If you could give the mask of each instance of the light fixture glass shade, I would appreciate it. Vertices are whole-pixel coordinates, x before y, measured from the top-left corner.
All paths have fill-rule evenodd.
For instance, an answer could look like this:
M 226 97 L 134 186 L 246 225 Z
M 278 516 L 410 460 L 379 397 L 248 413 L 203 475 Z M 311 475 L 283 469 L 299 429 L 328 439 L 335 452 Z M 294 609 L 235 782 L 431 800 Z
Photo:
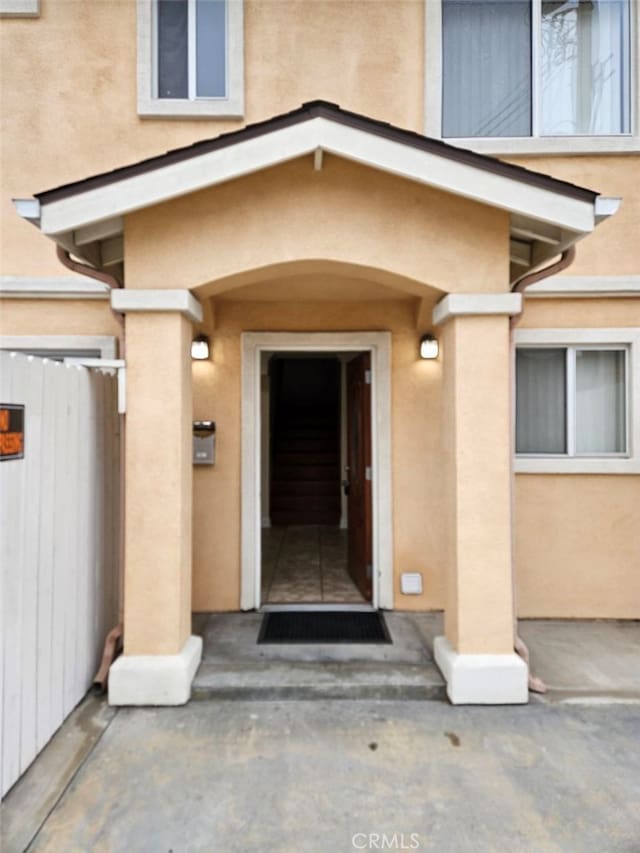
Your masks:
M 205 335 L 199 335 L 192 341 L 191 352 L 192 359 L 197 360 L 205 360 L 209 358 L 209 338 Z
M 420 357 L 423 359 L 436 359 L 439 354 L 439 344 L 437 338 L 431 335 L 424 335 L 421 340 L 420 345 Z

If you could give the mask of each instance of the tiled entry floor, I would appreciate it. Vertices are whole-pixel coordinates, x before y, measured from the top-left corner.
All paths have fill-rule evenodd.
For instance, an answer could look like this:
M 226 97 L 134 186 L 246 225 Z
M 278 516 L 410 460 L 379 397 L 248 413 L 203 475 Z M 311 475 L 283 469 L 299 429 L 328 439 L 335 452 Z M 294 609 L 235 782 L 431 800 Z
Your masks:
M 347 569 L 347 531 L 331 526 L 312 526 L 266 527 L 262 532 L 262 603 L 365 603 L 365 600 L 349 576 Z

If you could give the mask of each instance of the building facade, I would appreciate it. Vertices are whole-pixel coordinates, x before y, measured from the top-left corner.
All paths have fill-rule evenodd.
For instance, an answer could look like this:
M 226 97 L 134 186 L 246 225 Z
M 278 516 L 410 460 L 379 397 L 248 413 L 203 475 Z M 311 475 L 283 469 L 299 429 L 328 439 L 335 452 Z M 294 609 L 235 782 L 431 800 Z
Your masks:
M 191 611 L 258 609 L 271 599 L 266 583 L 276 528 L 334 527 L 361 602 L 382 609 L 445 610 L 445 634 L 435 649 L 453 702 L 523 702 L 527 696 L 527 665 L 513 652 L 517 617 L 640 618 L 640 76 L 638 70 L 639 5 L 633 0 L 485 2 L 481 0 L 137 0 L 2 0 L 2 348 L 90 352 L 123 361 L 126 373 L 124 575 L 124 653 L 111 669 L 111 701 L 120 704 L 185 702 L 201 649 L 190 633 Z M 295 577 L 276 602 L 317 601 L 315 593 L 295 597 Z M 194 421 L 203 450 L 214 464 L 194 464 Z M 192 360 L 191 344 L 206 337 L 208 358 Z M 343 585 L 332 603 L 352 601 Z

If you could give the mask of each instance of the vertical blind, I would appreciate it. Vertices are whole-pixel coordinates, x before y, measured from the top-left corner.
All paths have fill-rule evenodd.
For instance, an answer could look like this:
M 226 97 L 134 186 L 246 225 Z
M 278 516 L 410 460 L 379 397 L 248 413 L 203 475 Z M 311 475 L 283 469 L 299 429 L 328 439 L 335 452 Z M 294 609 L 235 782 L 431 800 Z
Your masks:
M 443 42 L 443 137 L 504 136 L 526 136 L 531 134 L 531 6 L 528 0 L 443 0 L 442 12 Z
M 612 134 L 629 132 L 629 45 L 630 39 L 629 0 L 444 0 L 442 10 L 443 85 L 442 130 L 444 137 L 484 137 L 578 134 Z M 539 92 L 539 115 L 532 116 L 535 90 Z M 534 39 L 538 40 L 537 19 L 540 27 L 536 54 L 532 50 Z
M 567 452 L 566 437 L 567 390 L 566 385 L 566 350 L 562 348 L 518 349 L 516 353 L 516 453 L 542 453 L 561 454 Z
M 625 352 L 618 351 L 577 350 L 576 355 L 576 452 L 586 454 L 624 452 L 625 448 Z
M 158 97 L 168 99 L 196 97 L 225 97 L 227 88 L 226 73 L 226 0 L 157 0 L 157 65 Z M 190 15 L 195 18 L 194 35 L 190 40 Z M 190 64 L 194 69 L 195 79 L 190 80 Z M 195 61 L 190 63 L 191 54 Z
M 568 413 L 570 406 L 574 414 L 574 453 L 584 455 L 624 453 L 626 448 L 625 367 L 625 352 L 621 350 L 608 350 L 565 348 L 518 348 L 516 352 L 516 452 L 527 454 L 564 454 L 568 453 Z M 571 388 L 568 382 L 569 367 L 575 365 L 575 381 Z

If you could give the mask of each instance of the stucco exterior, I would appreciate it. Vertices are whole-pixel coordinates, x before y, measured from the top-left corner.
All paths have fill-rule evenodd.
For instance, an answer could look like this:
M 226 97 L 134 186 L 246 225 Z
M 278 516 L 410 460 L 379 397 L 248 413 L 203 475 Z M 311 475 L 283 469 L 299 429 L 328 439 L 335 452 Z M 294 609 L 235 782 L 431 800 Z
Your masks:
M 189 639 L 188 611 L 239 610 L 241 575 L 241 333 L 249 331 L 389 331 L 392 342 L 393 605 L 400 609 L 446 609 L 446 639 L 459 654 L 507 655 L 513 648 L 513 606 L 520 617 L 640 618 L 640 473 L 515 473 L 512 503 L 512 417 L 511 330 L 640 328 L 638 224 L 640 220 L 640 146 L 628 153 L 503 155 L 508 162 L 623 200 L 619 212 L 577 243 L 577 259 L 564 275 L 585 280 L 585 294 L 556 293 L 526 293 L 520 315 L 455 316 L 437 327 L 432 311 L 447 294 L 509 294 L 510 212 L 327 153 L 318 166 L 311 155 L 129 212 L 124 218 L 124 285 L 129 291 L 190 291 L 204 309 L 201 324 L 178 313 L 127 313 L 127 495 L 125 654 L 177 655 Z M 337 0 L 333 2 L 244 0 L 244 118 L 155 120 L 138 116 L 136 105 L 136 3 L 42 0 L 38 19 L 2 19 L 2 215 L 1 276 L 28 282 L 71 274 L 57 262 L 54 244 L 16 214 L 11 201 L 285 113 L 316 97 L 419 134 L 426 127 L 425 91 L 439 82 L 427 78 L 424 0 Z M 13 290 L 1 294 L 2 335 L 121 335 L 108 298 L 27 298 Z M 190 470 L 191 420 L 212 418 L 217 424 L 217 465 Z M 162 425 L 155 440 L 172 452 L 156 471 L 144 425 L 150 419 Z M 198 331 L 210 335 L 211 359 L 190 364 L 189 341 Z M 420 361 L 417 343 L 425 332 L 438 334 L 442 351 L 436 361 Z M 423 575 L 422 595 L 401 595 L 400 576 L 407 571 Z M 609 295 L 597 288 L 603 276 L 609 280 Z

